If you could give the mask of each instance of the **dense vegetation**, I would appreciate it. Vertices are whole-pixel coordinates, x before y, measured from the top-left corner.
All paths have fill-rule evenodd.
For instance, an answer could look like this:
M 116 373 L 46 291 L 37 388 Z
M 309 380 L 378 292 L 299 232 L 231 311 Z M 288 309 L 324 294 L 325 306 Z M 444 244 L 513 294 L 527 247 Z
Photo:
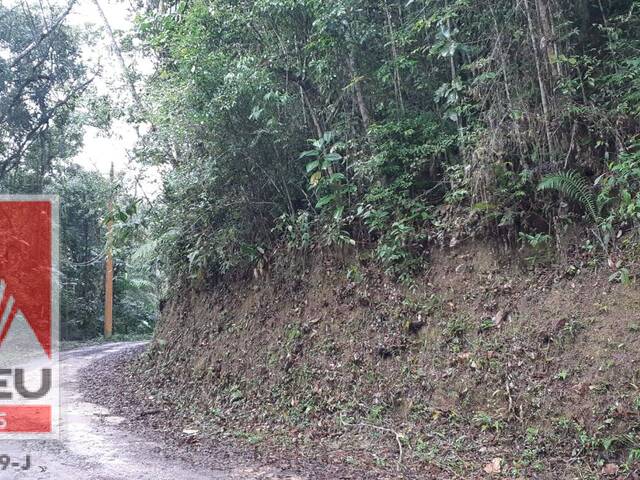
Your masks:
M 80 151 L 84 126 L 109 127 L 108 113 L 98 107 L 103 103 L 91 87 L 96 73 L 89 71 L 82 61 L 80 51 L 88 37 L 64 24 L 66 17 L 73 5 L 73 1 L 63 8 L 46 9 L 41 5 L 36 9 L 25 3 L 7 7 L 0 5 L 0 192 L 28 194 L 49 193 L 59 194 L 61 201 L 61 310 L 63 338 L 73 339 L 95 337 L 101 333 L 104 289 L 105 220 L 109 217 L 107 206 L 110 197 L 114 198 L 116 219 L 116 255 L 115 300 L 116 333 L 150 332 L 156 312 L 154 273 L 131 259 L 139 234 L 131 234 L 132 225 L 141 222 L 135 204 L 124 188 L 114 188 L 98 173 L 88 172 L 73 164 L 72 158 Z
M 313 249 L 356 249 L 367 252 L 391 274 L 406 278 L 419 269 L 433 244 L 453 245 L 472 236 L 492 236 L 504 245 L 557 243 L 572 222 L 584 225 L 591 233 L 581 247 L 609 255 L 637 224 L 640 210 L 640 156 L 637 133 L 640 114 L 640 5 L 637 0 L 563 2 L 546 0 L 471 2 L 464 0 L 361 1 L 269 0 L 242 2 L 195 0 L 146 4 L 138 17 L 136 38 L 110 38 L 124 68 L 123 51 L 141 44 L 157 66 L 143 93 L 136 90 L 134 69 L 123 71 L 133 103 L 129 118 L 149 124 L 135 154 L 144 162 L 168 167 L 162 200 L 138 213 L 139 203 L 122 189 L 117 195 L 117 239 L 126 259 L 138 258 L 138 267 L 123 261 L 120 278 L 132 289 L 150 280 L 157 286 L 157 257 L 171 280 L 200 283 L 264 268 L 278 250 L 306 254 Z M 60 191 L 69 203 L 65 242 L 69 255 L 66 274 L 70 285 L 82 285 L 80 305 L 65 307 L 78 325 L 96 321 L 100 311 L 100 269 L 109 186 L 101 179 L 70 165 L 81 145 L 84 124 L 108 129 L 113 110 L 90 87 L 94 76 L 80 60 L 80 46 L 90 38 L 64 25 L 74 1 L 60 8 L 33 10 L 26 5 L 0 8 L 0 183 L 4 192 Z M 132 285 L 125 271 L 140 267 L 138 278 Z M 140 307 L 130 302 L 130 316 Z
M 452 244 L 468 236 L 490 234 L 513 246 L 519 241 L 547 242 L 582 214 L 597 234 L 588 240 L 605 251 L 615 247 L 613 234 L 638 225 L 640 162 L 637 133 L 640 107 L 640 3 L 631 0 L 579 1 L 526 0 L 522 2 L 450 0 L 369 1 L 267 0 L 247 1 L 195 0 L 162 3 L 139 19 L 139 33 L 157 60 L 157 71 L 148 84 L 149 121 L 154 125 L 138 152 L 142 158 L 173 167 L 165 185 L 164 244 L 172 274 L 197 281 L 261 265 L 277 245 L 300 251 L 315 247 L 349 245 L 371 248 L 377 260 L 394 274 L 411 273 L 434 242 Z M 558 201 L 558 190 L 570 204 Z
M 43 13 L 37 14 L 19 6 L 8 8 L 0 4 L 0 181 L 8 188 L 15 184 L 14 190 L 25 189 L 32 191 L 41 189 L 56 159 L 71 157 L 76 152 L 81 140 L 81 126 L 72 115 L 81 94 L 86 91 L 89 84 L 85 69 L 80 60 L 79 41 L 75 33 L 61 24 L 45 36 L 49 20 L 55 23 L 57 17 L 47 18 Z M 27 185 L 26 176 L 30 177 Z
M 45 192 L 59 194 L 61 205 L 61 258 L 62 276 L 61 303 L 62 337 L 66 339 L 83 339 L 101 336 L 103 328 L 104 287 L 104 268 L 107 239 L 106 220 L 114 220 L 114 235 L 111 244 L 114 254 L 114 302 L 115 334 L 135 334 L 150 333 L 157 315 L 158 287 L 153 266 L 134 256 L 141 239 L 140 234 L 142 212 L 138 212 L 138 206 L 122 188 L 112 189 L 108 180 L 97 173 L 85 171 L 72 164 L 53 176 Z M 109 213 L 108 205 L 111 195 L 115 200 L 114 212 Z
M 547 478 L 592 478 L 633 472 L 640 458 L 637 352 L 640 346 L 637 287 L 626 288 L 638 276 L 640 207 L 640 0 L 377 0 L 147 0 L 131 5 L 137 12 L 135 32 L 103 31 L 123 81 L 109 96 L 100 96 L 92 81 L 104 72 L 87 65 L 81 53 L 98 33 L 69 28 L 64 19 L 78 0 L 56 8 L 23 0 L 10 7 L 0 6 L 0 193 L 55 193 L 61 196 L 62 335 L 70 339 L 98 336 L 102 328 L 105 253 L 112 248 L 115 260 L 115 333 L 150 333 L 161 303 L 163 320 L 138 368 L 123 375 L 134 386 L 128 397 L 154 415 L 152 422 L 176 433 L 185 446 L 209 437 L 218 443 L 228 435 L 258 443 L 267 438 L 299 456 L 301 446 L 314 453 L 333 448 L 332 462 L 360 447 L 366 468 L 435 470 L 434 478 L 469 478 L 469 472 Z M 139 180 L 116 174 L 114 182 L 74 164 L 88 126 L 108 131 L 114 119 L 130 121 L 139 134 L 129 162 L 158 168 L 164 175 L 160 196 L 138 195 Z M 533 274 L 502 258 L 501 250 L 470 242 L 447 254 L 428 256 L 439 246 L 454 247 L 473 237 L 532 252 Z M 154 73 L 145 77 L 135 59 L 152 59 Z M 90 4 L 107 24 L 105 12 L 96 0 Z M 547 268 L 558 252 L 568 260 Z M 235 282 L 253 275 L 266 281 Z M 606 262 L 612 271 L 588 268 Z M 277 451 L 265 443 L 269 459 Z

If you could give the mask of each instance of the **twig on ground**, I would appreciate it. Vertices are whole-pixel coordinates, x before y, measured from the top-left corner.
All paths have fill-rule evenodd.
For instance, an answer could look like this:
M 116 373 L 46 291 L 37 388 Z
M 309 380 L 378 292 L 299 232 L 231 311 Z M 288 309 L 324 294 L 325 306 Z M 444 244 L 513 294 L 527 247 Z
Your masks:
M 352 426 L 366 427 L 393 434 L 397 443 L 398 447 L 398 451 L 397 470 L 400 471 L 402 464 L 404 450 L 402 444 L 402 439 L 405 438 L 404 434 L 398 432 L 392 429 L 371 424 L 362 422 L 356 424 L 352 424 L 345 421 L 342 417 L 340 417 L 341 423 L 345 426 Z

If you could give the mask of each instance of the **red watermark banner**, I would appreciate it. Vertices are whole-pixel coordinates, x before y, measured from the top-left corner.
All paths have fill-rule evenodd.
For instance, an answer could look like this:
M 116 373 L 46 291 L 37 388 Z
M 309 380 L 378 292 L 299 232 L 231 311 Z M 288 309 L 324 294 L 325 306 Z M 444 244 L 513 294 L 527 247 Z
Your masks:
M 55 196 L 0 196 L 0 436 L 18 434 L 26 438 L 42 438 L 42 434 L 56 434 L 59 414 L 58 323 L 58 202 Z
M 52 409 L 50 405 L 42 406 L 4 406 L 0 415 L 0 427 L 4 427 L 3 430 L 9 433 L 50 433 L 52 428 Z

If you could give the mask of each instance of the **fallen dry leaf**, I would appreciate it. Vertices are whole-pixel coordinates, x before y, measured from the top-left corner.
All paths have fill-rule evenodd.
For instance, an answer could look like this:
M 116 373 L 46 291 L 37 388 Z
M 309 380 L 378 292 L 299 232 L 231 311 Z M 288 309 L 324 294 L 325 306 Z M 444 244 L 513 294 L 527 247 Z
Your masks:
M 471 357 L 471 352 L 462 352 L 458 354 L 458 358 L 463 359 L 461 360 L 465 360 Z
M 496 457 L 489 463 L 484 467 L 484 471 L 489 474 L 499 474 L 501 471 L 502 464 L 502 460 L 503 459 Z
M 602 472 L 601 472 L 603 475 L 612 476 L 617 474 L 619 470 L 619 466 L 617 464 L 609 463 L 602 468 Z
M 501 325 L 501 323 L 507 319 L 508 317 L 508 312 L 506 311 L 501 309 L 496 313 L 492 319 L 493 324 L 497 327 Z

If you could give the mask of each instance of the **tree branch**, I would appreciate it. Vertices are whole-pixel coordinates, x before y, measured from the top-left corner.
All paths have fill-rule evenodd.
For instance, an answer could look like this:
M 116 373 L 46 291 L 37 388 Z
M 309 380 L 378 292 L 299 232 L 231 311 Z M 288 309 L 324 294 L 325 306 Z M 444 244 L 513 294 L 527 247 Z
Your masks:
M 17 64 L 25 58 L 59 27 L 70 12 L 77 0 L 70 0 L 65 9 L 51 24 L 51 26 L 43 31 L 37 39 L 28 46 L 12 60 L 9 67 L 13 68 L 17 66 Z
M 26 152 L 29 147 L 35 140 L 42 127 L 45 127 L 54 116 L 58 110 L 68 104 L 74 98 L 83 93 L 86 89 L 93 81 L 96 78 L 94 77 L 78 85 L 63 99 L 59 101 L 48 110 L 42 114 L 30 131 L 24 136 L 23 141 L 19 143 L 14 152 L 4 159 L 0 164 L 0 179 L 4 178 L 6 174 L 18 166 L 21 160 L 22 155 Z
M 103 22 L 109 36 L 113 50 L 128 86 L 137 107 L 144 111 L 143 105 L 137 91 L 132 77 L 126 65 L 122 51 L 116 39 L 112 28 L 98 0 L 92 0 Z

